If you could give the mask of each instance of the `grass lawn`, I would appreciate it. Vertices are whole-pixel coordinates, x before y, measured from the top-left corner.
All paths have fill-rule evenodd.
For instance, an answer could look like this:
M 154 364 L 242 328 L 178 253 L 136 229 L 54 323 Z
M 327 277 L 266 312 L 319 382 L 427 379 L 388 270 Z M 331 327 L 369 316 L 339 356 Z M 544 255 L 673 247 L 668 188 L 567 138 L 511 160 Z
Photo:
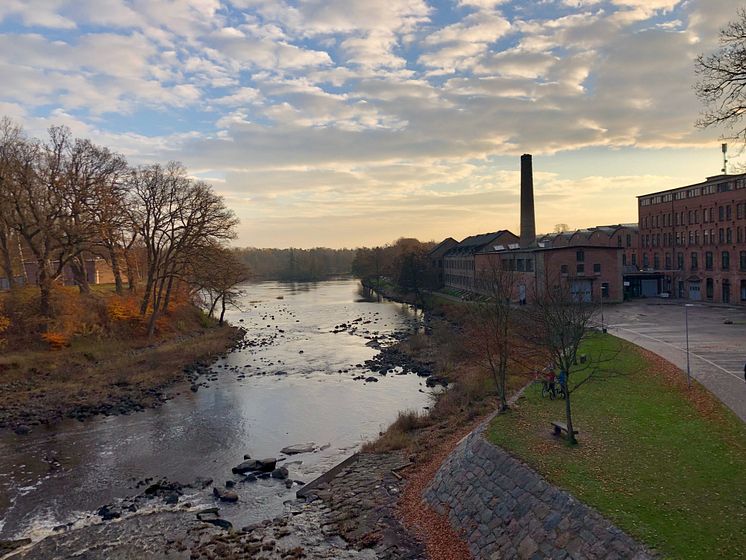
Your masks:
M 565 401 L 542 398 L 539 384 L 531 386 L 513 411 L 495 418 L 488 431 L 488 438 L 521 458 L 551 481 L 568 490 L 587 504 L 595 507 L 620 527 L 669 558 L 682 559 L 746 558 L 746 426 L 729 410 L 697 383 L 689 391 L 679 370 L 656 356 L 610 335 L 599 335 L 588 341 L 584 350 L 590 355 L 610 355 L 621 350 L 614 360 L 614 369 L 623 375 L 588 382 L 572 394 L 573 421 L 579 432 L 579 446 L 571 447 L 551 434 L 551 420 L 564 421 Z

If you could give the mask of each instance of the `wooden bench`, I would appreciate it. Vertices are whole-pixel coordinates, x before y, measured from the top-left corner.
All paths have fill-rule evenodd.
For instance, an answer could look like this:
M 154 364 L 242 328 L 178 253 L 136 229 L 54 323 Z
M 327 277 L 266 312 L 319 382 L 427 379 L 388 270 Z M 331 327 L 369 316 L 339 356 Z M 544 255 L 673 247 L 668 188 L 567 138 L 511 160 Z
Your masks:
M 551 423 L 554 428 L 553 432 L 555 436 L 561 436 L 562 432 L 568 433 L 568 429 L 565 423 L 555 421 Z M 573 429 L 574 435 L 580 434 L 577 429 Z

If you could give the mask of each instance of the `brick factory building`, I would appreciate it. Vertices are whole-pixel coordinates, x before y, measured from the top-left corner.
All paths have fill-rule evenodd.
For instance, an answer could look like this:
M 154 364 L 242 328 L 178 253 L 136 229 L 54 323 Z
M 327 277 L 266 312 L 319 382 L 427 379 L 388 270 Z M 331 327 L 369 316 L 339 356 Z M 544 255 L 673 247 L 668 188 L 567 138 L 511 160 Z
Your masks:
M 700 183 L 644 195 L 638 197 L 638 205 L 640 233 L 641 273 L 636 279 L 642 296 L 659 296 L 720 303 L 735 303 L 746 304 L 746 174 L 713 176 Z
M 638 231 L 635 224 L 604 226 L 543 236 L 537 239 L 535 231 L 532 162 L 531 156 L 526 154 L 521 157 L 521 235 L 517 242 L 491 245 L 475 254 L 475 266 L 477 278 L 488 278 L 493 270 L 508 271 L 512 276 L 514 301 L 531 303 L 542 290 L 566 283 L 574 296 L 583 301 L 597 301 L 620 302 L 624 300 L 624 287 L 623 276 L 628 260 L 632 271 L 636 269 L 630 264 L 637 260 Z M 485 291 L 485 287 L 478 282 L 474 291 Z
M 518 237 L 506 229 L 500 231 L 476 235 L 468 237 L 447 251 L 443 257 L 443 277 L 445 287 L 455 290 L 473 292 L 475 291 L 475 254 L 497 246 L 510 244 L 518 242 Z

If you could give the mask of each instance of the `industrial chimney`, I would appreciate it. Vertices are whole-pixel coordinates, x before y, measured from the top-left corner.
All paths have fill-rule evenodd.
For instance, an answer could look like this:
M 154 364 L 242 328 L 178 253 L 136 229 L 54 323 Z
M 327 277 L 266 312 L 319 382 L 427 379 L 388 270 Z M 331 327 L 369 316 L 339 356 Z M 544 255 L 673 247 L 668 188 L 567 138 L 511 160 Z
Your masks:
M 521 170 L 520 231 L 520 248 L 527 248 L 535 245 L 536 238 L 535 221 L 533 189 L 532 162 L 532 156 L 528 154 L 521 155 Z

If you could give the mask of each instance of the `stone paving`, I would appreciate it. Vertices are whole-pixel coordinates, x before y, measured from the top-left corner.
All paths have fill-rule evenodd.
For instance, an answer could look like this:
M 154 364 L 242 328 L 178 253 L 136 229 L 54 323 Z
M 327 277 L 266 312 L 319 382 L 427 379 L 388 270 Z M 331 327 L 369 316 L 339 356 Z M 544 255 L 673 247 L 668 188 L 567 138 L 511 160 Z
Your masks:
M 476 559 L 572 559 L 641 560 L 653 557 L 645 548 L 613 525 L 594 510 L 579 502 L 568 493 L 550 484 L 537 473 L 501 449 L 487 442 L 482 435 L 486 423 L 462 441 L 443 464 L 425 494 L 425 499 L 439 514 L 448 516 L 453 527 L 462 531 L 472 553 Z
M 393 473 L 409 465 L 409 461 L 400 451 L 383 454 L 359 454 L 356 461 L 340 471 L 330 480 L 315 487 L 307 497 L 312 500 L 316 498 L 321 499 L 330 510 L 327 528 L 334 526 L 341 537 L 356 548 L 372 548 L 380 559 L 417 559 L 425 557 L 423 547 L 401 524 L 396 514 L 396 505 L 405 483 Z

